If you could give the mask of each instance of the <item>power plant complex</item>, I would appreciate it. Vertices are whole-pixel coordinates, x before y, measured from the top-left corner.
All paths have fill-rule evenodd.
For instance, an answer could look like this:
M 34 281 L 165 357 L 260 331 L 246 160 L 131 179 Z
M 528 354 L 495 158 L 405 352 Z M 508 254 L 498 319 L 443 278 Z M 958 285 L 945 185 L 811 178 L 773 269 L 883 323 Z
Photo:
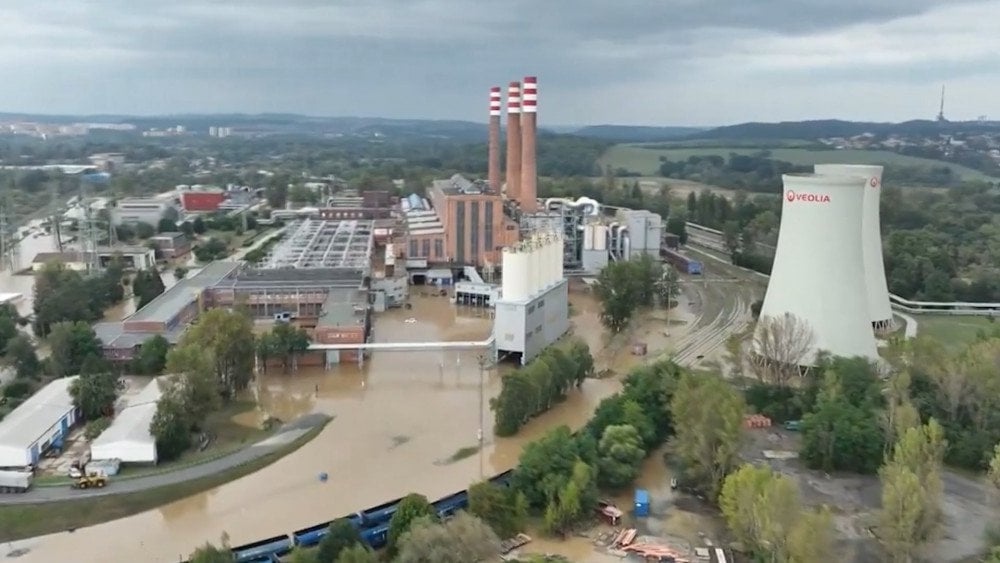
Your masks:
M 785 330 L 797 322 L 805 332 L 796 336 L 809 340 L 797 361 L 800 366 L 813 365 L 820 350 L 844 357 L 860 356 L 874 361 L 878 359 L 876 336 L 894 326 L 883 262 L 879 218 L 879 207 L 882 167 L 855 165 L 816 165 L 813 174 L 788 174 L 783 176 L 783 205 L 778 240 L 770 280 L 760 313 L 761 319 L 786 320 Z M 766 323 L 758 323 L 756 344 Z M 754 352 L 767 356 L 771 352 L 758 347 Z M 788 358 L 771 357 L 765 360 L 788 361 Z

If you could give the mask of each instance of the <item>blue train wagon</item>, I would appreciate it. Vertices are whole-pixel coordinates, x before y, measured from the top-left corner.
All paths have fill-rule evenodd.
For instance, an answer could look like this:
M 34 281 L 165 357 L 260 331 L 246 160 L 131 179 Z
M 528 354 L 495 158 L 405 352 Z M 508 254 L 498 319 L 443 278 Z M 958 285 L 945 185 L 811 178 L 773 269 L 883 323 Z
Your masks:
M 467 507 L 468 503 L 468 492 L 465 490 L 445 497 L 433 503 L 432 505 L 438 517 L 443 519 L 452 515 L 459 510 Z
M 286 554 L 292 550 L 293 544 L 292 539 L 287 535 L 281 535 L 240 546 L 232 548 L 233 558 L 236 563 L 260 563 L 272 561 L 272 556 L 280 556 Z
M 502 486 L 509 486 L 511 482 L 513 476 L 514 470 L 508 470 L 495 476 L 490 479 L 491 483 Z
M 402 498 L 398 498 L 393 500 L 368 509 L 360 513 L 360 527 L 365 528 L 379 525 L 388 522 L 397 509 L 398 505 Z
M 387 522 L 380 525 L 365 529 L 360 532 L 362 540 L 375 550 L 380 549 L 386 546 L 387 542 L 389 526 Z

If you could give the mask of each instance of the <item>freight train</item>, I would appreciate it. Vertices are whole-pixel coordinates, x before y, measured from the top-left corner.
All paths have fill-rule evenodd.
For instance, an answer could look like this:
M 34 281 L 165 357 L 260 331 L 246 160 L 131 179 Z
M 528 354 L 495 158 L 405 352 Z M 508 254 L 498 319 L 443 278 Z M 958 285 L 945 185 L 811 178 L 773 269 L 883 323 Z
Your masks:
M 332 520 L 298 530 L 290 534 L 276 536 L 232 548 L 233 560 L 238 563 L 280 563 L 280 557 L 287 554 L 296 546 L 308 547 L 317 545 L 328 532 Z M 379 549 L 386 546 L 390 521 L 402 498 L 398 498 L 393 500 L 344 517 L 357 529 L 362 539 L 373 549 Z M 444 497 L 431 504 L 438 518 L 449 517 L 459 510 L 466 508 L 468 504 L 468 490 L 463 490 Z M 508 470 L 489 479 L 491 483 L 502 486 L 509 486 L 514 470 Z
M 660 249 L 660 256 L 666 261 L 670 263 L 678 270 L 683 273 L 694 275 L 698 275 L 702 274 L 703 264 L 699 261 L 688 257 L 664 245 Z

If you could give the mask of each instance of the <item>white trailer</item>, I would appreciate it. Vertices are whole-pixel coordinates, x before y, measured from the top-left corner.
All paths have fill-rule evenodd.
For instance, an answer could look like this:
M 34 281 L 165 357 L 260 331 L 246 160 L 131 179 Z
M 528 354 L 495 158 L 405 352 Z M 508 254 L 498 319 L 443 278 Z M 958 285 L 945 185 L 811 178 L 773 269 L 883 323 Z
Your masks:
M 30 489 L 34 473 L 27 471 L 0 470 L 0 493 L 20 493 L 25 492 Z

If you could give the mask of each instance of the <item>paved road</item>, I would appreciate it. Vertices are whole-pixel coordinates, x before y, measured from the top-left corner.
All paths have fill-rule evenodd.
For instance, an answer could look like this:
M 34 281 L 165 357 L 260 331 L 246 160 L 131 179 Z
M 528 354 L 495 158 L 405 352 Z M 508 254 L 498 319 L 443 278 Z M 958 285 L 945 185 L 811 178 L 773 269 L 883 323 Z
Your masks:
M 917 337 L 918 327 L 918 321 L 912 316 L 899 311 L 894 311 L 896 315 L 904 319 L 906 323 L 905 330 L 905 339 L 911 339 Z
M 36 487 L 27 493 L 0 495 L 0 505 L 29 504 L 79 499 L 130 493 L 168 485 L 176 484 L 213 475 L 258 459 L 277 450 L 300 437 L 314 427 L 322 425 L 327 419 L 324 415 L 307 415 L 286 425 L 273 436 L 225 457 L 166 473 L 116 481 L 112 479 L 107 488 L 99 489 L 75 490 L 68 486 Z

